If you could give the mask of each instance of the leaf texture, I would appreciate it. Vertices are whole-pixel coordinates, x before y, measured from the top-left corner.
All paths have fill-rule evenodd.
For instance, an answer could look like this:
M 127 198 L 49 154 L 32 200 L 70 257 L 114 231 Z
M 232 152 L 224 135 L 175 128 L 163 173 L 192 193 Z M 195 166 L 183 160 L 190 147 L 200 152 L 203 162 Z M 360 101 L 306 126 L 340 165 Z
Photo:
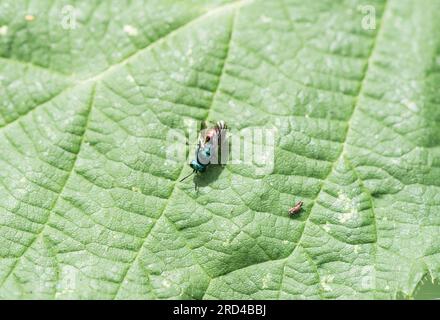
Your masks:
M 101 299 L 276 299 L 394 298 L 401 293 L 410 297 L 425 274 L 437 279 L 440 269 L 440 2 L 435 0 L 370 0 L 376 14 L 376 29 L 366 30 L 362 27 L 362 0 L 195 1 L 2 1 L 0 7 L 0 298 Z M 177 182 L 191 170 L 184 162 L 170 160 L 166 153 L 170 131 L 185 128 L 185 120 L 223 120 L 233 129 L 277 127 L 274 171 L 267 175 L 258 174 L 254 165 L 229 164 L 223 169 L 209 167 L 197 192 L 192 182 Z M 62 8 L 69 3 L 78 11 L 77 27 L 71 31 L 61 28 Z M 303 212 L 293 219 L 286 212 L 297 200 L 304 200 Z

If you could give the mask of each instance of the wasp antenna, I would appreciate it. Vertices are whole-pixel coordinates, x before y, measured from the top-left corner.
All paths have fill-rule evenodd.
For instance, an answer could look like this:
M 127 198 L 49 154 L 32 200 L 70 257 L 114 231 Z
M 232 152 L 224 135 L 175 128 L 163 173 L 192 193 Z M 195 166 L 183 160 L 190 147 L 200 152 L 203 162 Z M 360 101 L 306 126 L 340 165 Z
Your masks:
M 183 181 L 192 175 L 197 171 L 193 170 L 190 174 L 181 179 L 179 182 L 182 182 Z

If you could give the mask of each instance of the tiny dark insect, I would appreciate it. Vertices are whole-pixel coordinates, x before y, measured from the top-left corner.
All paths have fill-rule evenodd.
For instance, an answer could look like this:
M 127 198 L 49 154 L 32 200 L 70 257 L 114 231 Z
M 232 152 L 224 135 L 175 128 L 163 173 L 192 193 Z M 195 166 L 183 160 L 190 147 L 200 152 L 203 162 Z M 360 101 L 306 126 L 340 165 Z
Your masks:
M 289 214 L 292 215 L 298 214 L 301 210 L 302 209 L 303 201 L 300 201 L 296 203 L 295 206 L 290 209 L 289 210 Z

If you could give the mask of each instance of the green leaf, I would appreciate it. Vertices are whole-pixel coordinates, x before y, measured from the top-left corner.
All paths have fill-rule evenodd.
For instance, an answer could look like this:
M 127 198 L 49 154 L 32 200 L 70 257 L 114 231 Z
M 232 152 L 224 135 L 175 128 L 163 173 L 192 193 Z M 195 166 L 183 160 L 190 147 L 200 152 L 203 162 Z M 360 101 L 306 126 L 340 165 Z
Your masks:
M 362 0 L 185 1 L 157 0 L 115 1 L 86 1 L 4 0 L 0 4 L 0 298 L 185 299 L 230 299 L 393 298 L 413 295 L 421 279 L 440 275 L 440 1 L 431 0 L 369 0 L 366 12 Z M 176 130 L 185 130 L 188 120 L 224 120 L 232 130 L 276 127 L 273 171 L 262 174 L 257 163 L 229 164 L 223 169 L 213 165 L 195 180 L 200 182 L 197 192 L 191 179 L 177 182 L 191 171 L 184 161 L 169 159 L 170 136 Z M 301 213 L 289 218 L 288 211 L 299 199 L 305 202 Z M 365 28 L 365 20 L 373 7 L 375 14 L 375 28 Z M 74 8 L 76 25 L 71 29 L 64 18 Z M 196 140 L 190 142 L 189 157 Z

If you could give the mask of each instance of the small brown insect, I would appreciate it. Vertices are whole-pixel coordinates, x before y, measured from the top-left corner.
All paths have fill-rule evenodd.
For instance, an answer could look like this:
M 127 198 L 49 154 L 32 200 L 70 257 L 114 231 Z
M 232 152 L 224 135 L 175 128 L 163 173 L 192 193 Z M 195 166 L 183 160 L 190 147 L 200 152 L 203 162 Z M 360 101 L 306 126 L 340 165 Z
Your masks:
M 289 210 L 289 214 L 292 215 L 298 214 L 301 210 L 302 209 L 303 201 L 300 201 L 296 203 L 295 206 L 290 209 Z

